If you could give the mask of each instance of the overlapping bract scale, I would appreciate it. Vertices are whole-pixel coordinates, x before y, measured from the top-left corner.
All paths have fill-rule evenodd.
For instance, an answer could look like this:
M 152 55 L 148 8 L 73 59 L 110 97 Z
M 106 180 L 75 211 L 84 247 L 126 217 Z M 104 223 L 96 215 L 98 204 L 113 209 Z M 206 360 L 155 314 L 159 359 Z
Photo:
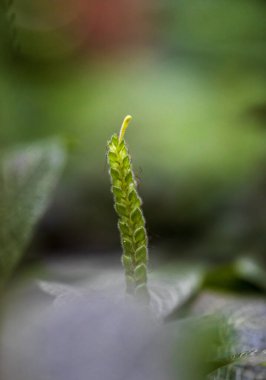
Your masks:
M 119 141 L 118 136 L 114 134 L 108 144 L 108 152 L 109 172 L 112 184 L 112 192 L 114 197 L 115 209 L 119 219 L 118 226 L 120 232 L 122 248 L 123 248 L 122 263 L 125 270 L 127 285 L 127 292 L 138 294 L 148 299 L 147 280 L 147 259 L 148 255 L 147 248 L 147 236 L 145 226 L 145 220 L 141 208 L 142 201 L 137 192 L 137 185 L 132 168 L 130 156 L 124 140 Z

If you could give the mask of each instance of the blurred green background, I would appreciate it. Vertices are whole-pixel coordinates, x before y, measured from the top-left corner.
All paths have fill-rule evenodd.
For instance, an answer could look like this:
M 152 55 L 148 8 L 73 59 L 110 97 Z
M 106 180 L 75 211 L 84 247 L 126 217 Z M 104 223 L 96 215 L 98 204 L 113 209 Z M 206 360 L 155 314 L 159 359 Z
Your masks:
M 210 257 L 219 261 L 240 255 L 265 256 L 266 237 L 266 85 L 266 3 L 262 0 L 206 0 L 202 1 L 144 0 L 73 0 L 50 2 L 43 0 L 1 0 L 0 25 L 0 150 L 6 150 L 14 146 L 56 136 L 62 138 L 68 150 L 68 163 L 52 205 L 39 225 L 36 236 L 29 250 L 29 256 L 104 252 L 119 250 L 119 240 L 106 163 L 106 141 L 118 130 L 125 114 L 133 114 L 133 121 L 127 133 L 127 139 L 144 204 L 151 249 L 162 258 L 187 256 Z

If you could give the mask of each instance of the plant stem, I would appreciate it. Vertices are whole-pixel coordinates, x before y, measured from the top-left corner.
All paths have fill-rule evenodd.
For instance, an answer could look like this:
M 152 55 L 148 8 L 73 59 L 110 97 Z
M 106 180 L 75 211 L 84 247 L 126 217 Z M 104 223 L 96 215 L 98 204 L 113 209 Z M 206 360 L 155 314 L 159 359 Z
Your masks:
M 145 220 L 141 209 L 142 201 L 137 191 L 137 185 L 132 167 L 131 160 L 124 138 L 125 132 L 132 117 L 127 115 L 121 127 L 119 135 L 114 134 L 108 144 L 108 154 L 109 172 L 112 186 L 111 188 L 114 198 L 114 207 L 118 216 L 118 227 L 120 232 L 121 244 L 123 249 L 122 262 L 125 272 L 127 292 L 141 297 L 148 301 L 149 297 L 147 286 L 148 241 L 145 226 Z

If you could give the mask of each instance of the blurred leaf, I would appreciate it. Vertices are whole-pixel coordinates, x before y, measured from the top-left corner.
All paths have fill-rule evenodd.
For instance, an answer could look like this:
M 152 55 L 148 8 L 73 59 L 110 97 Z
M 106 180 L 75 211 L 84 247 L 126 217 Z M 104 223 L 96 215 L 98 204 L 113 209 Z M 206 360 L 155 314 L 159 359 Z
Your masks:
M 248 353 L 244 353 L 240 354 L 238 360 L 231 364 L 220 368 L 212 373 L 208 378 L 210 380 L 222 380 L 226 379 L 247 380 L 251 380 L 260 379 L 262 380 L 266 378 L 266 368 L 265 364 L 266 358 L 266 350 L 261 351 L 252 351 Z
M 263 290 L 266 291 L 266 270 L 261 266 L 253 260 L 252 260 L 248 258 L 242 258 L 236 262 L 236 270 L 242 278 L 257 286 Z
M 230 326 L 222 315 L 216 314 L 207 316 L 195 317 L 182 319 L 166 325 L 169 335 L 169 341 L 174 340 L 175 342 L 173 353 L 174 357 L 173 361 L 176 369 L 177 376 L 176 378 L 184 380 L 206 380 L 207 375 L 215 369 L 219 367 L 220 363 L 216 361 L 217 353 L 220 351 L 225 351 L 232 339 Z
M 64 155 L 63 150 L 59 144 L 55 142 L 47 142 L 47 143 L 32 145 L 20 150 L 12 152 L 2 158 L 0 170 L 0 285 L 2 285 L 13 271 L 21 257 L 24 250 L 31 237 L 33 228 L 36 223 L 45 210 L 47 206 L 61 170 L 64 159 Z
M 228 334 L 224 329 L 223 344 L 212 359 L 214 366 L 212 368 L 218 370 L 211 375 L 210 379 L 222 380 L 223 379 L 264 379 L 265 371 L 261 364 L 265 361 L 266 347 L 266 323 L 265 319 L 266 307 L 266 303 L 264 298 L 244 295 L 236 295 L 214 292 L 205 293 L 203 292 L 193 305 L 193 311 L 206 317 L 216 314 L 221 314 L 227 322 L 228 326 Z
M 151 307 L 155 315 L 160 318 L 167 319 L 175 319 L 175 312 L 179 313 L 181 308 L 189 302 L 189 300 L 193 298 L 201 288 L 204 273 L 203 268 L 196 265 L 192 267 L 180 265 L 171 265 L 171 268 L 167 267 L 159 271 L 150 274 L 148 284 L 151 297 Z
M 157 319 L 172 322 L 164 324 L 173 356 L 173 361 L 178 377 L 183 380 L 205 380 L 208 373 L 211 380 L 237 379 L 247 379 L 264 378 L 265 372 L 265 358 L 266 330 L 265 319 L 266 303 L 262 297 L 214 293 L 198 292 L 201 287 L 204 271 L 202 267 L 178 266 L 172 265 L 172 269 L 168 267 L 162 270 L 151 273 L 149 277 L 149 289 L 151 296 L 151 307 L 152 313 Z M 54 282 L 40 281 L 39 285 L 45 292 L 55 298 L 54 304 L 59 310 L 67 305 L 79 300 L 85 305 L 93 294 L 100 298 L 108 294 L 117 299 L 123 300 L 125 296 L 125 286 L 122 270 L 93 268 L 88 262 L 88 268 L 91 272 L 90 276 L 84 281 L 78 281 L 73 285 L 66 285 Z M 176 312 L 182 310 L 187 303 L 187 318 L 180 318 L 181 314 Z M 175 342 L 173 348 L 171 342 Z M 196 299 L 192 297 L 198 295 Z
M 38 284 L 41 290 L 48 295 L 52 296 L 54 299 L 54 305 L 56 306 L 60 306 L 74 299 L 77 299 L 82 297 L 85 295 L 81 292 L 83 291 L 77 287 L 57 282 L 45 281 L 38 281 Z
M 217 266 L 207 271 L 205 276 L 204 283 L 204 287 L 213 289 L 217 289 L 231 291 L 236 291 L 240 293 L 260 293 L 266 289 L 265 271 L 261 268 L 253 261 L 246 259 L 241 259 L 236 261 L 229 264 Z
M 180 309 L 190 301 L 193 297 L 201 288 L 203 276 L 203 268 L 198 266 L 191 267 L 180 264 L 179 267 L 172 265 L 171 268 L 165 267 L 158 271 L 149 273 L 148 280 L 148 288 L 150 295 L 150 308 L 154 316 L 159 319 L 176 319 L 176 313 L 179 316 Z M 126 296 L 125 281 L 122 269 L 109 269 L 96 267 L 88 263 L 88 271 L 94 272 L 85 279 L 76 281 L 73 283 L 61 283 L 56 280 L 56 275 L 54 276 L 55 280 L 51 281 L 39 281 L 38 285 L 45 293 L 55 298 L 55 304 L 65 303 L 76 297 L 85 296 L 92 291 L 101 291 L 104 295 L 108 290 L 113 289 L 115 294 L 123 298 Z

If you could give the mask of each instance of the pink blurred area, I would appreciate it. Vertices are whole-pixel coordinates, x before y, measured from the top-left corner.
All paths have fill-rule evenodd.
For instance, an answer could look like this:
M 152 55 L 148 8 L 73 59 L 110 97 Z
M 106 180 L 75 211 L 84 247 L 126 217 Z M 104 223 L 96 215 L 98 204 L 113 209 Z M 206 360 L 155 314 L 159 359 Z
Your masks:
M 151 16 L 148 11 L 150 8 L 150 0 L 141 1 L 139 0 L 134 1 L 128 0 L 117 0 L 99 1 L 95 0 L 89 1 L 83 0 L 79 0 L 79 4 L 80 10 L 78 23 L 76 27 L 82 38 L 85 38 L 87 48 L 94 50 L 102 49 L 106 50 L 110 50 L 114 48 L 123 48 L 129 45 L 142 45 L 146 43 L 150 40 L 152 33 L 152 21 Z
M 103 0 L 99 1 L 95 0 L 72 0 L 48 2 L 43 0 L 36 2 L 29 0 L 24 0 L 21 4 L 15 6 L 16 10 L 18 27 L 27 31 L 27 35 L 41 34 L 48 44 L 47 50 L 49 51 L 49 43 L 59 54 L 62 47 L 60 41 L 64 44 L 68 45 L 67 54 L 76 54 L 78 50 L 83 53 L 97 54 L 109 52 L 116 52 L 125 49 L 136 48 L 145 46 L 151 42 L 153 38 L 153 30 L 154 18 L 152 8 L 152 4 L 150 0 L 141 1 L 137 0 L 133 1 L 129 0 Z

